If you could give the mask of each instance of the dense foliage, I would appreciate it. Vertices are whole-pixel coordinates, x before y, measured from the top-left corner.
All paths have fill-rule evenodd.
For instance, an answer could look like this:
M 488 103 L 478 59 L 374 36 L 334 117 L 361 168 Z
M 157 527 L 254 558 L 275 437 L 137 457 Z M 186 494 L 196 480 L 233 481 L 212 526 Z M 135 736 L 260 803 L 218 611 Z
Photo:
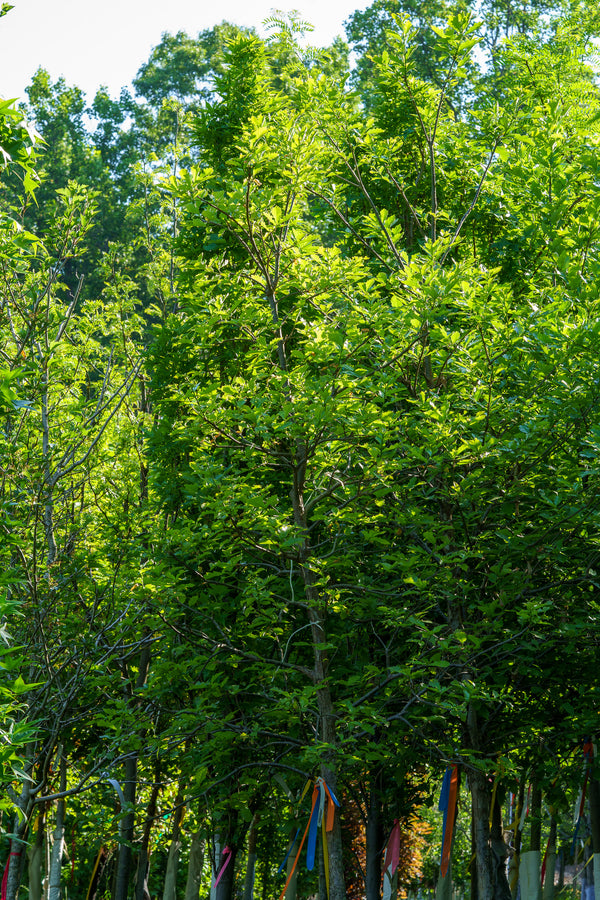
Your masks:
M 0 772 L 6 791 L 4 900 L 102 896 L 191 900 L 313 895 L 334 900 L 389 897 L 387 844 L 401 848 L 392 890 L 449 888 L 439 873 L 439 818 L 431 809 L 446 771 L 467 775 L 454 840 L 454 883 L 479 900 L 505 900 L 517 889 L 505 872 L 507 813 L 517 865 L 524 828 L 534 853 L 548 836 L 548 872 L 557 850 L 557 821 L 569 821 L 581 781 L 588 781 L 593 851 L 600 854 L 600 796 L 591 741 L 597 730 L 600 387 L 598 348 L 600 110 L 591 9 L 487 3 L 475 14 L 463 5 L 377 0 L 346 24 L 357 61 L 350 74 L 348 44 L 306 49 L 299 15 L 272 16 L 270 39 L 225 23 L 197 36 L 167 34 L 118 101 L 101 88 L 88 108 L 82 92 L 38 70 L 22 108 L 0 103 L 0 381 L 2 518 L 3 660 Z M 328 795 L 319 865 L 291 870 L 312 806 Z M 289 848 L 288 885 L 276 869 Z M 565 832 L 565 858 L 580 846 Z

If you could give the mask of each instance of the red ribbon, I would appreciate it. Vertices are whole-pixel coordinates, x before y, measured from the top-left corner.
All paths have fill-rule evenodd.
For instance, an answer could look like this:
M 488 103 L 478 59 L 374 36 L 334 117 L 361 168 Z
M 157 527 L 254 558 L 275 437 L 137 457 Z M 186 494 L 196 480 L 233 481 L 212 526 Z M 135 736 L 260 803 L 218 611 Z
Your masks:
M 9 854 L 3 875 L 1 885 L 0 894 L 1 900 L 6 900 L 7 890 L 8 877 L 11 857 L 17 856 L 18 858 L 20 855 L 20 851 L 10 851 Z
M 458 794 L 459 783 L 458 768 L 457 764 L 452 764 L 451 769 L 447 809 L 446 828 L 443 836 L 443 840 L 441 864 L 441 876 L 444 878 L 447 872 L 450 860 Z
M 391 865 L 390 875 L 392 878 L 399 864 L 400 852 L 400 827 L 399 820 L 395 818 L 393 827 L 387 844 L 384 862 L 384 872 L 387 872 Z
M 223 850 L 222 857 L 222 862 L 216 877 L 215 883 L 213 887 L 216 889 L 231 859 L 233 854 L 231 850 L 227 844 Z

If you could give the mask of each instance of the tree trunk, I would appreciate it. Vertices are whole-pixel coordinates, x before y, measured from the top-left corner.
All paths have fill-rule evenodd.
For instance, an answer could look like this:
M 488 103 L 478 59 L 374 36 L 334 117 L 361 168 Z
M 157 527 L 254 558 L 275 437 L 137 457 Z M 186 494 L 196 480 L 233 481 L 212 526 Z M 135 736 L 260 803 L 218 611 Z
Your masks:
M 11 840 L 9 844 L 9 854 L 7 862 L 6 900 L 17 900 L 21 880 L 22 864 L 24 857 L 24 840 L 32 801 L 31 794 L 31 783 L 29 779 L 25 778 L 22 785 L 21 792 L 17 802 L 20 812 L 15 816 L 13 826 L 13 833 L 18 840 Z M 27 773 L 32 767 L 28 766 Z
M 42 880 L 43 874 L 45 821 L 45 816 L 44 811 L 41 811 L 37 821 L 37 829 L 35 835 L 35 840 L 31 847 L 29 855 L 28 871 L 29 875 L 29 900 L 42 900 Z
M 547 851 L 546 853 L 545 878 L 543 888 L 543 900 L 553 900 L 554 896 L 554 878 L 555 874 L 557 849 L 556 845 L 557 833 L 557 825 L 556 818 L 552 815 L 550 823 L 550 831 Z
M 128 900 L 128 889 L 132 865 L 132 846 L 135 824 L 135 806 L 137 782 L 137 773 L 138 753 L 136 752 L 126 759 L 124 768 L 125 772 L 125 779 L 123 789 L 126 809 L 120 822 L 119 847 L 119 854 L 115 881 L 114 900 Z M 146 680 L 150 662 L 150 648 L 148 643 L 141 652 L 138 675 L 135 685 L 136 690 L 142 688 Z
M 529 851 L 521 853 L 519 872 L 520 876 L 521 900 L 541 900 L 542 894 L 540 873 L 541 863 L 541 831 L 542 799 L 541 790 L 536 783 L 533 784 L 530 808 L 531 812 L 531 825 Z
M 475 832 L 473 811 L 471 808 L 470 834 L 471 844 L 471 857 L 469 865 L 470 891 L 470 900 L 478 900 L 477 885 L 476 845 L 475 844 Z
M 593 871 L 595 900 L 600 900 L 600 783 L 597 779 L 590 777 L 588 789 L 588 795 L 590 811 L 592 838 L 593 854 Z
M 53 839 L 49 878 L 48 900 L 60 900 L 61 886 L 61 876 L 62 860 L 64 852 L 64 834 L 66 803 L 64 799 L 57 800 L 56 818 Z M 67 766 L 66 759 L 61 748 L 60 753 L 60 792 L 66 791 Z
M 247 861 L 244 885 L 243 900 L 253 900 L 256 861 L 257 857 L 256 846 L 258 818 L 256 813 L 252 820 L 249 831 L 248 838 Z
M 125 761 L 123 792 L 126 805 L 126 809 L 120 822 L 119 837 L 119 852 L 115 885 L 114 900 L 127 900 L 129 882 L 132 864 L 132 843 L 134 834 L 135 816 L 135 806 L 137 779 L 137 754 L 132 756 Z
M 490 841 L 493 871 L 494 893 L 494 900 L 511 900 L 511 893 L 506 873 L 506 861 L 509 855 L 508 849 L 503 837 L 502 818 L 502 809 L 496 792 L 492 814 L 492 825 L 490 835 Z
M 525 798 L 526 774 L 523 769 L 519 785 L 516 811 L 515 812 L 514 835 L 513 844 L 514 850 L 509 869 L 509 882 L 512 900 L 516 900 L 518 892 L 519 882 L 519 867 L 521 848 L 522 834 L 520 826 L 521 817 L 524 806 Z
M 229 861 L 219 881 L 216 891 L 215 900 L 233 900 L 234 883 L 235 863 L 237 848 L 231 843 L 227 845 L 230 851 Z M 225 851 L 222 852 L 220 862 L 222 865 L 224 861 Z
M 478 771 L 470 773 L 469 778 L 472 799 L 473 821 L 473 831 L 476 859 L 475 859 L 477 878 L 477 892 L 478 900 L 493 900 L 494 896 L 493 870 L 491 854 L 489 826 L 490 794 L 488 778 L 482 773 Z
M 541 789 L 535 782 L 532 787 L 531 804 L 531 826 L 529 851 L 541 852 L 541 837 L 542 815 L 542 794 Z
M 160 778 L 160 768 L 158 763 L 155 768 L 154 782 L 147 808 L 147 812 L 138 859 L 138 867 L 136 883 L 136 900 L 150 900 L 150 896 L 148 886 L 149 862 L 149 846 L 152 827 L 154 823 L 154 818 L 156 814 L 156 806 L 159 792 L 161 787 Z
M 183 795 L 181 783 L 180 784 L 176 799 L 176 807 L 174 812 L 172 836 L 169 848 L 163 894 L 163 900 L 176 900 L 176 888 L 177 874 L 181 845 L 181 823 L 183 819 L 185 808 L 183 801 Z
M 327 900 L 328 896 L 327 887 L 327 878 L 325 868 L 325 864 L 322 841 L 319 841 L 317 846 L 318 890 L 318 896 L 319 900 Z
M 314 665 L 314 681 L 317 686 L 317 698 L 321 727 L 321 741 L 331 749 L 324 752 L 323 761 L 321 765 L 321 776 L 333 793 L 337 796 L 337 774 L 333 766 L 336 740 L 335 725 L 336 715 L 327 679 L 327 656 L 322 648 L 326 641 L 326 634 L 322 620 L 324 613 L 318 611 L 314 589 L 314 573 L 305 566 L 304 574 L 308 597 L 315 604 L 308 609 L 313 643 Z M 329 865 L 329 900 L 346 900 L 341 827 L 339 811 L 336 811 L 332 830 L 327 832 L 328 859 Z
M 111 853 L 101 846 L 98 854 L 94 873 L 91 879 L 86 898 L 86 900 L 97 900 L 99 890 L 105 871 L 111 860 Z
M 296 454 L 292 487 L 290 493 L 295 524 L 305 534 L 300 557 L 300 568 L 302 574 L 308 619 L 310 624 L 313 653 L 312 680 L 317 689 L 317 701 L 320 725 L 320 738 L 326 748 L 323 753 L 320 774 L 333 793 L 337 794 L 337 778 L 335 754 L 336 738 L 336 715 L 327 677 L 328 670 L 326 620 L 328 606 L 320 594 L 316 573 L 311 566 L 313 552 L 309 523 L 304 501 L 304 492 L 308 451 L 306 446 L 300 439 L 296 444 Z M 329 872 L 329 900 L 346 900 L 341 828 L 339 812 L 336 811 L 332 830 L 327 833 Z
M 298 866 L 297 866 L 290 878 L 285 894 L 285 900 L 296 900 L 297 893 L 298 873 Z M 289 878 L 296 857 L 299 838 L 298 834 L 295 839 L 292 847 L 289 853 L 286 871 L 286 876 Z
M 558 854 L 558 876 L 557 893 L 560 894 L 564 888 L 565 882 L 566 851 L 564 846 L 560 846 Z
M 193 834 L 191 843 L 190 850 L 184 900 L 199 900 L 199 895 L 204 862 L 204 847 L 205 843 L 202 831 L 200 829 Z
M 215 885 L 216 880 L 219 869 L 221 854 L 221 846 L 220 835 L 215 834 L 213 846 L 214 856 L 211 865 L 211 881 L 210 900 L 217 900 L 217 889 Z
M 380 779 L 379 774 L 371 779 L 369 794 L 369 802 L 366 827 L 366 867 L 365 880 L 366 900 L 379 900 L 381 892 L 382 856 L 384 841 L 383 825 L 381 819 Z
M 452 874 L 452 862 L 450 859 L 446 873 L 443 877 L 440 870 L 436 888 L 435 900 L 452 900 L 453 891 Z M 385 889 L 384 891 L 384 900 L 385 900 Z

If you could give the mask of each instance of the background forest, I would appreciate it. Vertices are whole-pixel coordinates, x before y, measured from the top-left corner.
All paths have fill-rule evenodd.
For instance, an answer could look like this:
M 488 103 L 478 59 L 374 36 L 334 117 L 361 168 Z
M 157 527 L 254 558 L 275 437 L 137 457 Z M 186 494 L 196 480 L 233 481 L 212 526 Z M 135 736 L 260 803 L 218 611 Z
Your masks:
M 476 900 L 516 898 L 519 860 L 529 856 L 532 888 L 521 878 L 520 897 L 539 897 L 541 856 L 560 884 L 566 863 L 588 859 L 583 878 L 600 899 L 600 790 L 593 741 L 598 730 L 600 361 L 599 357 L 600 99 L 597 81 L 597 11 L 591 2 L 379 0 L 347 21 L 347 39 L 325 49 L 305 48 L 299 15 L 272 15 L 269 40 L 226 23 L 195 36 L 166 34 L 118 102 L 100 88 L 89 108 L 81 91 L 38 70 L 24 104 L 0 101 L 0 572 L 3 640 L 0 721 L 3 900 L 266 898 L 352 900 L 461 891 Z M 459 780 L 461 784 L 452 863 L 448 865 Z M 437 808 L 443 779 L 444 834 Z M 546 874 L 545 900 L 555 887 Z

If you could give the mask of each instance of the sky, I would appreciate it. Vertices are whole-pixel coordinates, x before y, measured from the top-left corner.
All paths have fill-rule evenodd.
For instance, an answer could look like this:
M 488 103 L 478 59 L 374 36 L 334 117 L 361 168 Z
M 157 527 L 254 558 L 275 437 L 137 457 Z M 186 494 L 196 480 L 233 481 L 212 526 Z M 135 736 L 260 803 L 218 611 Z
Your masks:
M 163 33 L 183 30 L 194 36 L 200 31 L 226 20 L 237 24 L 257 27 L 276 8 L 286 9 L 297 8 L 302 16 L 316 26 L 309 43 L 321 46 L 329 44 L 337 34 L 344 36 L 343 22 L 354 10 L 367 8 L 372 0 L 298 0 L 287 3 L 282 0 L 173 0 L 10 0 L 14 7 L 5 17 L 0 18 L 0 98 L 26 98 L 24 92 L 34 73 L 40 66 L 48 70 L 53 80 L 63 75 L 68 83 L 83 88 L 90 102 L 100 84 L 106 86 L 114 97 L 118 97 L 121 87 L 129 85 L 141 64 L 146 61 L 152 48 L 158 44 Z

